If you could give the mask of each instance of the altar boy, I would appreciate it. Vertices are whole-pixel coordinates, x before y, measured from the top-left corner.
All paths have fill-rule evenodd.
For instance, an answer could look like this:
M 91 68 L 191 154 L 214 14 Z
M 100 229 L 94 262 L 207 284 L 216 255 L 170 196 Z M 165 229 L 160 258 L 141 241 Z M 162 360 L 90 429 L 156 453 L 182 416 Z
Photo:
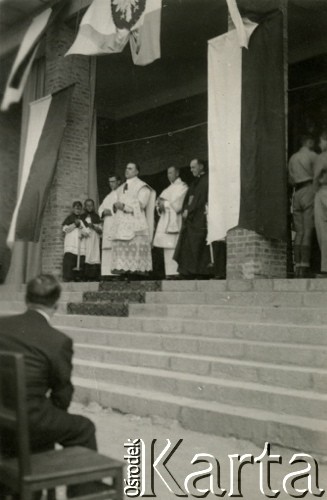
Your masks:
M 81 219 L 83 207 L 81 201 L 75 201 L 72 206 L 72 213 L 63 221 L 62 228 L 64 235 L 64 246 L 63 269 L 63 281 L 72 281 L 75 279 L 74 270 L 76 268 L 78 261 L 78 254 L 80 258 L 80 275 L 83 274 L 85 259 L 85 227 Z

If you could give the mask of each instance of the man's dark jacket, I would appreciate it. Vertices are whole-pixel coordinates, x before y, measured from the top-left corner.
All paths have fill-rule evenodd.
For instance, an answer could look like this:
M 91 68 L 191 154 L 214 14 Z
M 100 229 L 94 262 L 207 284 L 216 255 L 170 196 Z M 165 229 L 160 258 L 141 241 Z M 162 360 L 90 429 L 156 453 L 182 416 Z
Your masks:
M 27 403 L 32 447 L 36 448 L 46 443 L 56 442 L 57 432 L 66 424 L 66 411 L 71 401 L 73 390 L 71 381 L 73 348 L 71 339 L 67 336 L 49 325 L 46 318 L 36 310 L 28 310 L 23 314 L 0 318 L 0 350 L 18 352 L 24 354 L 25 364 L 27 395 Z

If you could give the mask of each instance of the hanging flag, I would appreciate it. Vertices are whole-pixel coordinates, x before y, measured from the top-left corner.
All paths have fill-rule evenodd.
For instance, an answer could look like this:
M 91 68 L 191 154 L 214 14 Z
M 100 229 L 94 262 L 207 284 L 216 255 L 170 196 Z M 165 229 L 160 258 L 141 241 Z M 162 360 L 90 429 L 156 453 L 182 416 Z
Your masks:
M 284 87 L 282 13 L 277 12 L 262 21 L 252 34 L 248 50 L 242 50 L 239 45 L 237 33 L 233 30 L 209 42 L 208 53 L 209 72 L 208 105 L 209 176 L 208 243 L 225 238 L 228 230 L 236 226 L 254 231 L 268 238 L 286 240 L 287 189 L 285 155 Z
M 242 93 L 241 142 L 241 194 L 239 226 L 251 230 L 268 238 L 287 241 L 287 177 L 285 129 L 284 72 L 283 41 L 283 14 L 279 11 L 262 22 L 254 34 L 249 51 L 243 51 L 242 68 Z
M 37 51 L 39 42 L 47 27 L 52 11 L 50 7 L 34 18 L 26 33 L 25 34 L 8 78 L 1 107 L 1 111 L 6 111 L 12 103 L 19 102 L 22 96 L 27 79 Z
M 94 0 L 82 19 L 76 39 L 66 55 L 78 54 L 87 55 L 95 55 L 115 53 L 121 52 L 129 42 L 134 63 L 138 65 L 147 65 L 160 57 L 160 37 L 162 0 Z
M 239 12 L 236 0 L 226 0 L 227 2 L 229 13 L 230 15 L 236 30 L 240 47 L 248 48 L 248 44 L 249 40 L 248 32 L 244 24 L 241 16 Z
M 223 240 L 226 236 L 227 231 L 238 224 L 240 200 L 240 165 L 241 121 L 242 66 L 242 51 L 236 30 L 234 29 L 208 42 L 208 136 L 209 158 L 209 194 L 208 217 L 208 242 Z M 248 39 L 258 25 L 245 20 L 247 35 Z
M 40 237 L 41 222 L 55 171 L 60 146 L 66 124 L 67 115 L 72 93 L 73 86 L 69 86 L 63 90 L 34 102 L 30 103 L 30 109 L 26 145 L 18 196 L 7 239 L 7 245 L 11 248 L 15 240 L 38 242 Z

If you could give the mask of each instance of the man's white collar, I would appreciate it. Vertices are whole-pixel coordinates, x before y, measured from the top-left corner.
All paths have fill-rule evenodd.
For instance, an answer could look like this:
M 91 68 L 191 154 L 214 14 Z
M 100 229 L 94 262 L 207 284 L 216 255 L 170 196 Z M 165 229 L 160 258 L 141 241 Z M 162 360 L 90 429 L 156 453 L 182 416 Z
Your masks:
M 37 311 L 40 314 L 46 319 L 49 324 L 51 320 L 51 319 L 49 315 L 43 310 L 42 309 L 34 308 L 33 310 Z

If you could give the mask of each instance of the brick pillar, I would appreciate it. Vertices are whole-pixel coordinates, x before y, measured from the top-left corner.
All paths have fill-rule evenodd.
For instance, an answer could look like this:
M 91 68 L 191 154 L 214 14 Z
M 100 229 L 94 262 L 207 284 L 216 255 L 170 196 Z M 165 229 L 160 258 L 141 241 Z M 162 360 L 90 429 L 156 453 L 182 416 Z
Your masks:
M 88 193 L 89 141 L 91 122 L 89 117 L 93 104 L 93 97 L 91 75 L 91 58 L 83 56 L 75 56 L 63 57 L 66 52 L 73 42 L 75 35 L 73 31 L 63 23 L 59 26 L 55 26 L 47 33 L 46 44 L 46 93 L 52 93 L 61 89 L 72 83 L 75 83 L 68 119 L 59 155 L 54 182 L 50 194 L 43 221 L 42 242 L 42 270 L 60 276 L 62 272 L 63 242 L 61 227 L 64 218 L 70 213 L 72 202 L 76 200 L 86 200 Z
M 229 231 L 227 235 L 227 279 L 243 279 L 266 278 L 285 278 L 287 275 L 287 243 L 275 240 L 267 239 L 253 231 L 239 228 L 236 228 Z M 283 21 L 284 27 L 283 31 L 284 71 L 284 102 L 285 124 L 285 143 L 287 146 L 288 131 L 287 125 L 288 105 L 288 43 L 287 20 L 287 0 L 280 0 L 280 8 L 283 13 Z M 285 149 L 285 161 L 287 161 L 287 147 Z
M 229 231 L 227 235 L 227 279 L 243 279 L 266 278 L 286 278 L 286 259 L 287 251 L 285 242 L 274 240 L 268 240 L 254 232 L 244 229 L 237 228 Z

